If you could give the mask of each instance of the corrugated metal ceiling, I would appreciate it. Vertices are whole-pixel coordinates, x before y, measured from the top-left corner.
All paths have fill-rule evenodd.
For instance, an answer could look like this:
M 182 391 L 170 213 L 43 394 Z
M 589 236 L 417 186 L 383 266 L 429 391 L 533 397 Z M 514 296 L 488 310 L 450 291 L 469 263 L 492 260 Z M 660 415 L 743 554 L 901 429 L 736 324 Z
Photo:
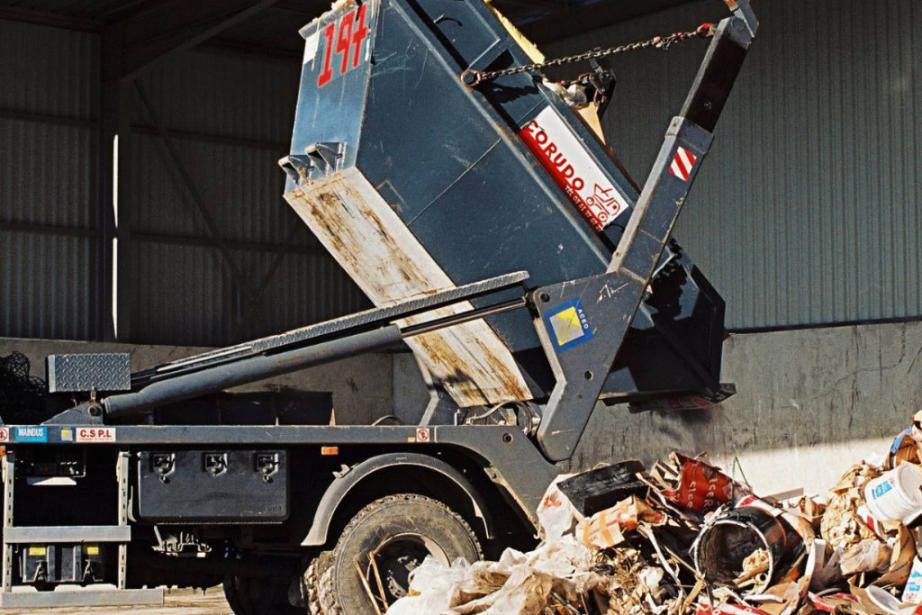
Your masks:
M 69 17 L 97 20 L 104 22 L 117 19 L 137 12 L 152 4 L 156 4 L 157 0 L 13 0 L 2 4 L 7 6 L 36 11 L 56 14 Z
M 560 38 L 585 30 L 674 6 L 688 0 L 492 0 L 494 5 L 539 42 Z M 228 30 L 219 39 L 224 42 L 276 51 L 299 51 L 301 43 L 296 31 L 303 25 L 330 7 L 330 0 L 280 0 L 243 23 Z M 4 10 L 39 19 L 44 15 L 73 20 L 74 26 L 90 29 L 102 27 L 154 11 L 177 0 L 0 0 L 0 17 Z

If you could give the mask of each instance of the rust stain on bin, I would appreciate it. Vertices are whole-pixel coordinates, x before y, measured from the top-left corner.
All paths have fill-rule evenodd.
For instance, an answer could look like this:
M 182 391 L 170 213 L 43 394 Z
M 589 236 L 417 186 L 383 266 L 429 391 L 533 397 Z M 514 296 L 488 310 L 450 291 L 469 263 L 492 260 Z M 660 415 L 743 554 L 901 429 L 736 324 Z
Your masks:
M 287 201 L 376 306 L 382 307 L 454 287 L 451 280 L 364 176 L 357 169 L 349 169 L 322 181 L 304 182 L 284 196 Z M 406 343 L 422 360 L 433 376 L 462 407 L 530 399 L 532 395 L 508 348 L 484 321 L 475 321 L 411 339 Z M 401 325 L 413 324 L 466 311 L 473 308 L 468 302 L 401 321 Z

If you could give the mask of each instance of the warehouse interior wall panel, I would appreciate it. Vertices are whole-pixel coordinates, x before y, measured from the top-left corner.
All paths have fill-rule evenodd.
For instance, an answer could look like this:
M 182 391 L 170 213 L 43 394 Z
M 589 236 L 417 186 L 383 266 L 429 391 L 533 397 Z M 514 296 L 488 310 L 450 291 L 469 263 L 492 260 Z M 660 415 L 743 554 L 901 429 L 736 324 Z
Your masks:
M 0 324 L 0 332 L 17 332 L 37 338 L 56 339 L 88 339 L 91 335 L 94 316 L 90 300 L 92 285 L 91 274 L 94 245 L 93 238 L 0 230 Z
M 0 217 L 4 224 L 16 224 L 73 229 L 91 230 L 94 223 L 92 203 L 94 187 L 91 176 L 94 168 L 95 134 L 91 128 L 50 124 L 28 119 L 0 118 L 0 159 L 3 163 L 0 173 L 0 202 L 2 206 Z
M 243 273 L 243 279 L 232 276 L 222 258 L 212 247 L 191 244 L 154 242 L 131 240 L 129 252 L 128 292 L 134 299 L 129 319 L 137 342 L 147 344 L 159 339 L 181 338 L 200 346 L 223 346 L 231 339 L 247 339 L 267 335 L 329 319 L 367 307 L 365 298 L 356 292 L 354 285 L 338 265 L 324 253 L 291 252 L 287 251 L 231 250 L 229 255 Z
M 94 192 L 93 181 L 96 140 L 93 122 L 97 112 L 98 42 L 94 35 L 0 20 L 0 110 L 0 298 L 0 335 L 79 339 L 92 337 L 94 317 L 90 299 L 94 289 L 92 270 L 95 239 L 93 205 Z
M 127 88 L 130 133 L 120 137 L 119 258 L 119 339 L 124 342 L 217 346 L 338 316 L 368 306 L 365 298 L 282 199 L 284 176 L 276 161 L 287 153 L 296 100 L 300 65 L 297 58 L 277 58 L 205 48 L 179 53 L 154 67 Z M 0 83 L 14 85 L 0 89 L 0 276 L 0 291 L 6 299 L 0 309 L 0 336 L 87 340 L 98 339 L 97 312 L 111 307 L 93 304 L 100 281 L 96 257 L 100 241 L 97 221 L 100 91 L 98 34 L 0 20 L 0 53 L 11 60 L 0 63 Z M 168 134 L 174 161 L 158 129 Z
M 144 343 L 177 343 L 216 346 L 332 318 L 366 305 L 365 299 L 281 197 L 284 176 L 277 162 L 288 150 L 299 76 L 299 62 L 209 51 L 185 52 L 163 62 L 139 80 L 140 90 L 130 92 L 133 131 L 130 136 L 127 202 L 131 249 L 131 314 L 129 319 L 132 341 Z M 176 160 L 165 148 L 154 119 L 165 129 L 186 180 L 178 177 Z
M 266 57 L 206 49 L 182 53 L 164 60 L 138 79 L 164 123 L 171 128 L 278 144 L 286 154 L 291 135 L 291 128 L 298 89 L 301 65 L 297 60 Z M 146 123 L 148 118 L 141 107 L 133 108 L 133 121 Z M 296 31 L 303 24 L 292 24 L 292 30 Z
M 142 241 L 135 239 L 129 242 L 127 271 L 125 276 L 131 309 L 128 320 L 137 343 L 152 344 L 159 339 L 188 339 L 191 345 L 218 346 L 227 334 L 234 309 L 232 290 L 226 282 L 216 254 L 213 249 L 201 246 Z
M 916 0 L 773 0 L 755 5 L 763 27 L 717 129 L 715 145 L 700 175 L 675 234 L 727 300 L 729 327 L 742 329 L 922 318 L 922 186 L 918 167 L 922 155 L 922 57 L 922 5 Z M 660 146 L 669 119 L 681 106 L 706 45 L 701 41 L 663 51 L 651 50 L 615 57 L 611 64 L 620 81 L 604 122 L 608 137 L 631 172 L 643 182 Z M 715 21 L 725 14 L 722 3 L 710 0 L 691 3 L 544 46 L 550 57 L 647 38 L 657 34 L 693 29 L 703 21 Z
M 676 234 L 728 301 L 728 325 L 737 329 L 774 328 L 922 317 L 922 183 L 917 178 L 922 146 L 922 8 L 917 0 L 774 0 L 757 6 L 764 27 L 720 124 L 716 142 Z M 133 85 L 129 91 L 129 121 L 120 208 L 122 342 L 223 345 L 270 330 L 296 326 L 366 307 L 366 300 L 280 198 L 284 178 L 275 161 L 287 151 L 298 86 L 298 59 L 203 48 L 176 54 L 144 73 L 137 82 L 169 136 L 175 154 L 214 223 L 213 233 L 166 155 L 154 122 Z M 0 20 L 0 127 L 0 252 L 0 291 L 7 298 L 0 314 L 0 336 L 95 339 L 100 306 L 93 304 L 105 277 L 99 272 L 99 35 Z M 620 83 L 604 123 L 611 141 L 637 179 L 644 180 L 671 115 L 679 108 L 706 45 L 699 41 L 664 52 L 653 50 L 617 57 L 612 63 Z M 721 18 L 725 10 L 718 0 L 701 0 L 544 46 L 550 56 L 640 39 Z M 246 295 L 260 294 L 255 311 Z
M 319 245 L 311 233 L 281 197 L 281 188 L 284 178 L 276 160 L 283 154 L 231 143 L 209 143 L 187 137 L 173 137 L 172 141 L 184 169 L 223 238 L 229 241 L 263 244 L 273 247 L 283 242 L 304 247 Z M 126 206 L 130 228 L 136 232 L 207 238 L 209 232 L 188 187 L 176 177 L 173 164 L 164 152 L 160 138 L 156 135 L 132 134 L 129 148 L 131 161 L 128 175 L 130 186 L 124 198 L 130 205 Z
M 95 116 L 98 106 L 97 95 L 99 42 L 96 34 L 65 30 L 18 22 L 0 20 L 0 51 L 4 60 L 0 65 L 0 80 L 4 87 L 0 88 L 0 106 L 9 109 L 16 109 L 90 119 Z

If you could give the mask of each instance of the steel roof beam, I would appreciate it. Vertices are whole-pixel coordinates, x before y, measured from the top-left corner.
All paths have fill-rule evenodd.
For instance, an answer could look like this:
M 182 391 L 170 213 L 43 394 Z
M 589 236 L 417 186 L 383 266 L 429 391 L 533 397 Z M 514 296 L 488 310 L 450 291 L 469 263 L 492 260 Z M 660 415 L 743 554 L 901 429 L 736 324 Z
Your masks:
M 100 22 L 95 20 L 61 15 L 53 13 L 28 9 L 12 6 L 0 6 L 0 20 L 15 21 L 68 30 L 91 32 L 99 32 L 104 25 Z
M 229 0 L 222 2 L 206 0 L 165 0 L 146 11 L 142 11 L 107 27 L 121 40 L 123 53 L 119 77 L 126 80 L 133 79 L 146 70 L 175 53 L 192 48 L 242 23 L 278 3 L 281 0 Z

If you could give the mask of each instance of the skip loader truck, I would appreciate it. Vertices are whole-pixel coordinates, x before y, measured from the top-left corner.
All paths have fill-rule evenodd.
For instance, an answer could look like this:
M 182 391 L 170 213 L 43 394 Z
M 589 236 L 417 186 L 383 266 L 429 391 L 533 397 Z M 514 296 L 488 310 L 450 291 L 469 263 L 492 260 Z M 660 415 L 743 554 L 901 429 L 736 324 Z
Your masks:
M 747 0 L 725 0 L 730 15 L 715 25 L 549 62 L 482 0 L 344 0 L 301 30 L 306 46 L 290 154 L 281 160 L 287 202 L 374 304 L 373 309 L 131 373 L 128 354 L 49 355 L 45 421 L 0 427 L 3 446 L 2 608 L 161 603 L 164 585 L 206 587 L 223 582 L 227 600 L 237 615 L 301 612 L 319 604 L 327 612 L 376 613 L 365 585 L 373 583 L 391 602 L 406 592 L 408 574 L 426 558 L 474 560 L 535 539 L 536 509 L 563 461 L 571 459 L 592 413 L 612 407 L 689 409 L 719 403 L 734 391 L 719 382 L 725 303 L 671 233 L 712 143 L 714 130 L 759 25 Z M 355 355 L 406 346 L 414 353 L 431 395 L 414 424 L 332 425 L 254 410 L 224 390 Z M 598 115 L 611 98 L 615 78 L 599 60 L 618 53 L 673 45 L 691 39 L 709 39 L 702 64 L 644 185 L 637 186 L 615 160 L 600 134 Z M 587 59 L 592 70 L 571 82 L 550 82 L 543 69 Z

